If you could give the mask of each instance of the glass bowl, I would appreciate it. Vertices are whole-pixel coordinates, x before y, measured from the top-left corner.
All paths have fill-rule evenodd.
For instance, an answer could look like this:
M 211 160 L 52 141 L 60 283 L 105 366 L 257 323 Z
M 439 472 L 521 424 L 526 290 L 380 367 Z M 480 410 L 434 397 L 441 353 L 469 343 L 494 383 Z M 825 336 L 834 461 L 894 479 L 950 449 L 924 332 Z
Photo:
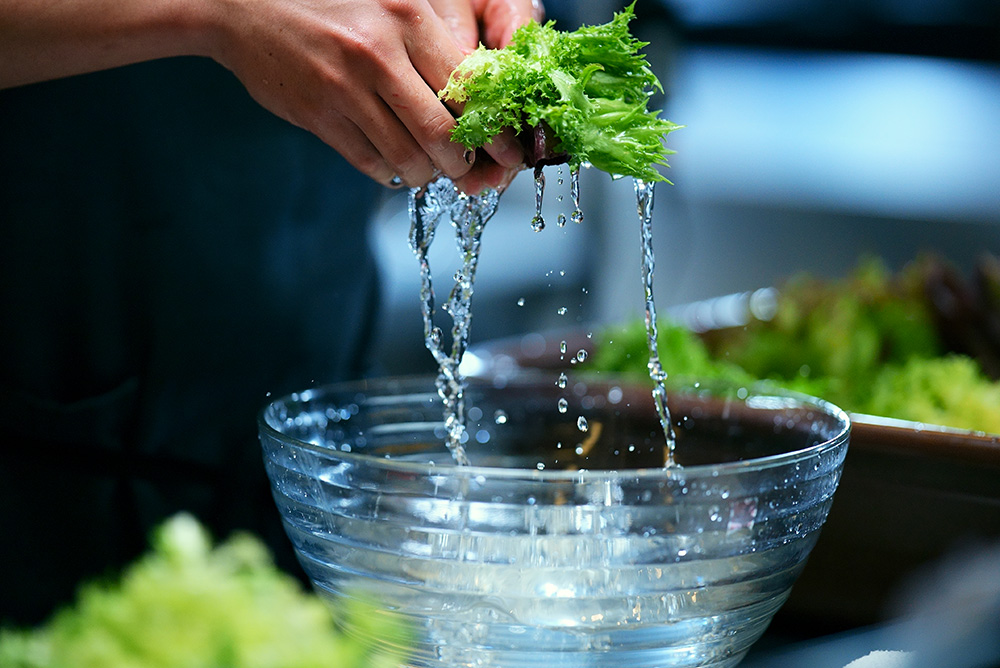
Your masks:
M 677 467 L 664 467 L 663 438 L 648 389 L 611 380 L 572 379 L 561 389 L 546 375 L 521 377 L 471 381 L 466 401 L 470 466 L 456 467 L 446 447 L 441 405 L 432 378 L 383 379 L 309 390 L 274 401 L 262 411 L 259 425 L 266 466 L 283 523 L 305 570 L 319 594 L 332 601 L 345 597 L 371 601 L 375 618 L 354 631 L 386 646 L 401 645 L 411 667 L 593 667 L 735 666 L 788 596 L 831 506 L 848 444 L 851 423 L 843 411 L 821 400 L 758 388 L 697 387 L 670 395 L 670 407 L 677 433 Z M 411 631 L 404 637 L 378 631 L 402 626 Z

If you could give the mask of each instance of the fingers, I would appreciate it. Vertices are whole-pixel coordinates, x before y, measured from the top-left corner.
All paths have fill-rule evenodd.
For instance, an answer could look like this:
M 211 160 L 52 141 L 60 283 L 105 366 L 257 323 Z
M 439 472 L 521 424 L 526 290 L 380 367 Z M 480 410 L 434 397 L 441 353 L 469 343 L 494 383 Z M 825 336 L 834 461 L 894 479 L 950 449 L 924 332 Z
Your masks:
M 401 17 L 409 28 L 404 37 L 409 62 L 378 79 L 377 90 L 387 107 L 374 110 L 360 125 L 370 141 L 405 184 L 413 186 L 424 185 L 439 170 L 457 182 L 469 173 L 475 155 L 449 139 L 455 119 L 437 97 L 436 92 L 445 86 L 452 72 L 469 52 L 475 48 L 481 35 L 488 45 L 501 46 L 507 44 L 514 30 L 532 18 L 541 19 L 543 14 L 539 0 L 427 0 L 435 16 L 422 18 L 417 14 Z M 468 179 L 471 187 L 505 185 L 524 164 L 523 148 L 512 130 L 507 129 L 483 149 L 492 160 Z
M 541 0 L 472 0 L 476 6 L 476 13 L 481 19 L 482 41 L 488 48 L 503 48 L 509 43 L 514 31 L 522 25 L 532 19 L 541 22 L 544 18 L 544 10 Z
M 476 49 L 479 43 L 479 36 L 478 21 L 469 0 L 428 0 L 430 5 L 448 30 L 463 54 L 467 55 Z
M 454 183 L 459 190 L 473 195 L 478 194 L 489 188 L 496 189 L 502 192 L 506 189 L 520 170 L 505 167 L 494 162 L 488 158 L 481 156 L 477 161 L 475 167 Z
M 380 151 L 369 139 L 367 135 L 350 119 L 334 111 L 323 124 L 317 124 L 317 128 L 322 128 L 315 131 L 318 137 L 338 152 L 354 167 L 377 182 L 389 187 L 400 187 L 404 185 L 396 167 L 389 164 Z
M 512 169 L 519 169 L 524 166 L 525 156 L 523 147 L 511 128 L 505 128 L 501 134 L 494 137 L 491 143 L 486 144 L 483 148 L 492 159 L 502 167 Z

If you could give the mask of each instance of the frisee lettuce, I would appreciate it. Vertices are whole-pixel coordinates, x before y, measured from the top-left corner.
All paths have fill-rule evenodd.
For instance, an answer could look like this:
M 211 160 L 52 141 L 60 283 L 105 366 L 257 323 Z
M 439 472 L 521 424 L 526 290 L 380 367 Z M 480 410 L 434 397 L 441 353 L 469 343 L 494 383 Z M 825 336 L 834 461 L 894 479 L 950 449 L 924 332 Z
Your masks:
M 297 581 L 277 568 L 260 540 L 249 534 L 235 534 L 221 544 L 213 545 L 205 529 L 190 515 L 180 514 L 166 522 L 154 535 L 153 549 L 126 569 L 120 579 L 84 584 L 74 605 L 58 612 L 46 625 L 28 630 L 0 628 L 0 668 L 324 668 L 394 668 L 405 658 L 391 649 L 408 647 L 409 630 L 402 623 L 355 599 L 344 601 L 332 612 L 316 595 L 304 591 Z M 335 614 L 346 627 L 362 630 L 361 636 L 349 635 L 335 625 Z M 381 639 L 380 647 L 360 637 Z
M 833 281 L 801 273 L 783 282 L 777 312 L 770 321 L 752 320 L 748 325 L 696 334 L 678 323 L 659 322 L 659 353 L 671 387 L 715 378 L 742 384 L 764 379 L 785 388 L 824 398 L 848 411 L 1000 434 L 1000 381 L 990 379 L 974 358 L 948 351 L 937 330 L 931 305 L 924 290 L 927 269 L 918 261 L 895 275 L 878 258 L 866 258 L 850 275 Z M 602 372 L 622 373 L 648 381 L 648 348 L 645 320 L 634 318 L 600 333 L 589 367 Z
M 634 17 L 634 1 L 607 24 L 583 27 L 571 32 L 558 31 L 551 21 L 543 25 L 533 21 L 518 29 L 507 47 L 498 51 L 481 46 L 463 61 L 439 95 L 443 99 L 465 104 L 451 137 L 471 150 L 484 146 L 507 127 L 517 132 L 548 126 L 556 139 L 553 152 L 566 154 L 566 159 L 573 167 L 586 163 L 614 175 L 631 176 L 647 181 L 667 181 L 654 166 L 667 166 L 666 155 L 674 153 L 663 145 L 666 135 L 681 126 L 658 117 L 658 112 L 646 108 L 652 93 L 663 88 L 640 50 L 647 45 L 630 34 L 628 25 Z

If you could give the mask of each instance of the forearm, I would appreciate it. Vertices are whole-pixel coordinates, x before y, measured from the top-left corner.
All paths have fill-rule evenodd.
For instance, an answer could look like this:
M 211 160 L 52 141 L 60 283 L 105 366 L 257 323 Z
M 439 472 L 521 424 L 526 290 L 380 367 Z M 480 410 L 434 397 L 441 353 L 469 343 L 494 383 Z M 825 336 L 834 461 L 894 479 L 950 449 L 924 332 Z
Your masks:
M 8 87 L 100 70 L 157 58 L 179 55 L 208 55 L 208 27 L 206 3 L 195 0 L 0 0 L 0 88 Z

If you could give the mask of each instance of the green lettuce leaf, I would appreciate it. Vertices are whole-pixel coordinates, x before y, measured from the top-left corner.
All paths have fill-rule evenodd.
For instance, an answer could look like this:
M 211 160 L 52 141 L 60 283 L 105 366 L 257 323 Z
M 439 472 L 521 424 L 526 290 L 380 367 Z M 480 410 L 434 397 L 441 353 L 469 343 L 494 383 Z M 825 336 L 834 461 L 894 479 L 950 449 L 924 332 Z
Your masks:
M 539 127 L 550 128 L 555 138 L 554 153 L 564 153 L 573 167 L 586 163 L 614 175 L 631 176 L 648 181 L 667 181 L 654 166 L 667 166 L 666 154 L 674 153 L 663 146 L 666 135 L 681 126 L 658 117 L 658 112 L 646 108 L 652 93 L 663 88 L 640 50 L 647 45 L 630 34 L 629 23 L 634 17 L 634 2 L 604 25 L 585 26 L 571 32 L 556 31 L 553 21 L 543 25 L 533 21 L 518 29 L 506 49 L 494 50 L 482 46 L 464 60 L 439 95 L 443 99 L 465 104 L 451 138 L 472 150 L 487 144 L 506 127 L 519 133 Z
M 260 540 L 248 534 L 235 534 L 223 543 L 213 546 L 204 528 L 191 515 L 181 514 L 168 521 L 156 532 L 152 550 L 126 569 L 117 580 L 86 583 L 74 605 L 56 613 L 46 624 L 36 629 L 0 629 L 0 668 L 328 668 L 392 668 L 404 658 L 384 647 L 406 648 L 408 631 L 399 621 L 355 600 L 343 603 L 333 612 L 316 596 L 303 590 L 298 581 L 277 568 Z M 377 624 L 381 647 L 347 634 L 335 622 L 335 616 L 351 628 Z

